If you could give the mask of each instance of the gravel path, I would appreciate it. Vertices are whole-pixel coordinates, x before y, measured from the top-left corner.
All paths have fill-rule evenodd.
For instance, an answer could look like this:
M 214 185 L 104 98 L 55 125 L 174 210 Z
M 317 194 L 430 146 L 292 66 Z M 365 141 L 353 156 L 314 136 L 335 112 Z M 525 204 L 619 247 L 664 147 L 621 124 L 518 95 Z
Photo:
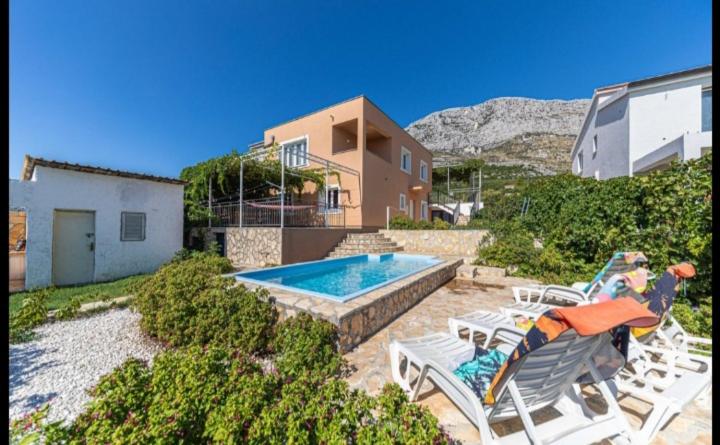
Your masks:
M 10 346 L 9 402 L 10 406 L 9 414 L 11 419 L 17 418 L 48 402 L 50 403 L 49 420 L 72 420 L 82 412 L 84 404 L 91 399 L 85 392 L 96 384 L 101 376 L 111 371 L 132 356 L 149 361 L 163 349 L 160 345 L 142 336 L 138 324 L 140 315 L 127 309 L 113 309 L 90 317 L 47 324 L 36 329 L 37 336 L 35 341 Z

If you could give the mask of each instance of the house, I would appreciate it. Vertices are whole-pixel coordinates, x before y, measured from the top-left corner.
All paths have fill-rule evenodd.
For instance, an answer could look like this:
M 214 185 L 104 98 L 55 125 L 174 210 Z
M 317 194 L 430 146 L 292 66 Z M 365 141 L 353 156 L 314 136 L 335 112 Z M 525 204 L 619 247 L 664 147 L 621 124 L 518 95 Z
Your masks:
M 571 153 L 572 171 L 577 175 L 599 179 L 642 174 L 665 168 L 674 160 L 687 160 L 697 158 L 712 148 L 712 65 L 604 87 L 596 89 L 582 127 Z
M 242 163 L 239 198 L 228 202 L 212 201 L 212 210 L 216 218 L 204 240 L 217 240 L 223 252 L 237 265 L 283 264 L 320 259 L 328 255 L 349 233 L 375 231 L 385 227 L 391 217 L 402 214 L 414 220 L 430 220 L 429 203 L 432 186 L 432 154 L 365 96 L 359 96 L 265 129 L 261 142 L 252 144 L 243 162 L 268 158 L 282 161 L 284 182 L 287 175 L 308 176 L 312 173 L 324 175 L 323 186 L 309 180 L 304 182 L 301 196 L 289 194 L 283 184 L 254 185 L 271 188 L 264 198 L 249 200 L 249 191 L 243 187 Z
M 10 205 L 11 217 L 21 215 L 25 220 L 26 233 L 23 248 L 25 255 L 25 267 L 24 287 L 29 288 L 106 281 L 135 274 L 152 272 L 169 259 L 182 247 L 183 229 L 183 182 L 175 179 L 48 160 L 26 156 L 20 180 L 10 180 Z
M 320 201 L 345 209 L 345 225 L 351 227 L 378 228 L 385 226 L 389 207 L 392 214 L 403 213 L 413 220 L 429 219 L 428 203 L 432 182 L 432 154 L 365 96 L 359 96 L 274 126 L 264 131 L 265 146 L 274 142 L 286 149 L 286 165 L 290 167 L 312 166 L 307 153 L 356 171 L 358 175 L 340 171 L 339 176 L 329 176 L 328 197 L 317 196 Z M 311 195 L 318 192 L 309 183 L 307 191 Z

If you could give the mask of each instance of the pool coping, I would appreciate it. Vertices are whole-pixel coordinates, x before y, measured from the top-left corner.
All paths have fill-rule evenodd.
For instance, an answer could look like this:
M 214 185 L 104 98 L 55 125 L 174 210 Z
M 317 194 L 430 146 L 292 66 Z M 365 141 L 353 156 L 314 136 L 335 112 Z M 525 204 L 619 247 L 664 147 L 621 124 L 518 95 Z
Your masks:
M 323 319 L 335 325 L 338 331 L 340 351 L 346 352 L 380 330 L 435 290 L 455 277 L 457 268 L 464 263 L 462 259 L 435 256 L 441 262 L 370 291 L 350 300 L 344 302 L 248 282 L 236 280 L 236 285 L 243 285 L 250 289 L 262 288 L 266 289 L 278 312 L 281 320 L 303 312 L 307 313 L 316 318 Z
M 335 302 L 341 303 L 345 303 L 373 291 L 442 263 L 442 260 L 436 256 L 431 255 L 396 253 L 365 254 L 361 254 L 344 257 L 303 262 L 269 268 L 257 268 L 249 270 L 245 270 L 227 275 L 234 277 L 237 281 L 259 285 L 268 288 L 278 289 L 325 299 Z M 283 285 L 246 277 L 241 277 L 242 274 L 273 270 L 286 269 L 294 267 L 325 262 L 335 261 L 340 262 L 344 260 L 363 257 L 382 257 L 389 255 L 395 257 L 422 257 L 426 259 L 439 261 L 438 263 L 428 264 L 414 271 L 403 274 L 391 279 L 341 297 L 329 294 L 307 290 L 291 286 Z

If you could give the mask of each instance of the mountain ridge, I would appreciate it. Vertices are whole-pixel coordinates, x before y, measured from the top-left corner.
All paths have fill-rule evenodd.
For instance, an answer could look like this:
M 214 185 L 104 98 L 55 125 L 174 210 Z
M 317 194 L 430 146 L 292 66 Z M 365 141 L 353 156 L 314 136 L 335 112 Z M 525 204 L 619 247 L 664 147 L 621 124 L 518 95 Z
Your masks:
M 468 159 L 480 157 L 489 163 L 500 165 L 525 165 L 543 174 L 553 174 L 568 171 L 570 167 L 570 151 L 583 122 L 591 99 L 539 99 L 507 96 L 490 99 L 482 103 L 465 107 L 455 107 L 433 112 L 409 124 L 405 130 L 435 154 L 457 159 Z

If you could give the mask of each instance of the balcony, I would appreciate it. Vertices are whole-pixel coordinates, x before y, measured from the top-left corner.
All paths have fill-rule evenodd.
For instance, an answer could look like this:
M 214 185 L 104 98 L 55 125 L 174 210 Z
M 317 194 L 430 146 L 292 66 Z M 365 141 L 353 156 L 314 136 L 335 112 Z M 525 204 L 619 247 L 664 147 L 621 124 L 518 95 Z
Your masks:
M 260 200 L 244 201 L 242 205 L 242 210 L 239 202 L 215 204 L 211 207 L 213 217 L 211 221 L 211 227 L 326 227 L 341 228 L 346 226 L 345 217 L 345 206 L 339 206 L 328 207 L 323 202 L 313 203 L 296 203 L 286 202 L 282 209 L 279 198 L 269 198 Z

